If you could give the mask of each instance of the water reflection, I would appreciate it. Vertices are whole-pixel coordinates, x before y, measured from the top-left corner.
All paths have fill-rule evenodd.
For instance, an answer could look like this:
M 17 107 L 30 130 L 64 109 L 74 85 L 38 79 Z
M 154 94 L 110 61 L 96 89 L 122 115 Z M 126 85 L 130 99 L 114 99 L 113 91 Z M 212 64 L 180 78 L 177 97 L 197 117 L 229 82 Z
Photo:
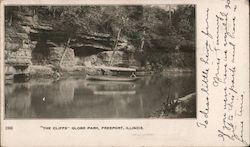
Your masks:
M 123 95 L 132 95 L 136 94 L 136 89 L 135 91 L 136 85 L 136 83 L 130 82 L 122 82 L 104 81 L 86 81 L 85 84 L 86 87 L 91 89 L 92 90 L 94 95 L 114 95 L 118 96 Z
M 189 94 L 195 92 L 195 77 L 192 75 L 170 76 L 157 75 L 155 76 L 149 76 L 141 78 L 139 81 L 133 82 L 113 82 L 87 81 L 83 78 L 73 79 L 63 79 L 58 81 L 46 80 L 31 80 L 26 83 L 16 83 L 9 85 L 5 85 L 5 105 L 6 103 L 5 112 L 7 118 L 148 118 L 156 111 L 167 101 L 174 100 Z M 195 103 L 192 103 L 191 109 L 195 108 Z M 184 117 L 195 117 L 195 114 L 190 116 L 181 116 Z

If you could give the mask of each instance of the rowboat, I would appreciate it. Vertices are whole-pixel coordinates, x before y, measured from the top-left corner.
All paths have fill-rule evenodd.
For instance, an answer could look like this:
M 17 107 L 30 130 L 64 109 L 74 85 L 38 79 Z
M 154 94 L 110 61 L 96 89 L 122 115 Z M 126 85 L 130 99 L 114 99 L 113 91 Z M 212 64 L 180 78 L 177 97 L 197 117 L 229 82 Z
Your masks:
M 136 72 L 136 69 L 132 68 L 121 67 L 109 66 L 99 65 L 101 66 L 91 66 L 91 68 L 96 69 L 108 70 L 112 71 L 127 72 Z
M 90 80 L 101 81 L 135 81 L 139 79 L 138 77 L 127 77 L 113 76 L 98 76 L 86 75 L 86 80 Z

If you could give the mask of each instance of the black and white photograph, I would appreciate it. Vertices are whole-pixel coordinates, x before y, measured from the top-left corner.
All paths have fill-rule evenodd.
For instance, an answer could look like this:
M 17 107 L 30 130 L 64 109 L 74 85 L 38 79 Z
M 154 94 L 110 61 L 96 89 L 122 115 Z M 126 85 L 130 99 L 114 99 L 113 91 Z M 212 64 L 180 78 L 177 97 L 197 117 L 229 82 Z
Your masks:
M 4 5 L 4 119 L 10 119 L 129 119 L 151 119 L 196 118 L 196 6 L 191 4 L 158 4 L 154 5 L 33 5 Z
M 9 147 L 34 147 L 87 146 L 91 147 L 126 146 L 153 146 L 157 147 L 178 146 L 249 146 L 249 118 L 250 114 L 249 99 L 249 0 L 188 0 L 132 0 L 73 0 L 69 1 L 61 0 L 0 0 L 0 93 L 1 101 L 0 146 Z

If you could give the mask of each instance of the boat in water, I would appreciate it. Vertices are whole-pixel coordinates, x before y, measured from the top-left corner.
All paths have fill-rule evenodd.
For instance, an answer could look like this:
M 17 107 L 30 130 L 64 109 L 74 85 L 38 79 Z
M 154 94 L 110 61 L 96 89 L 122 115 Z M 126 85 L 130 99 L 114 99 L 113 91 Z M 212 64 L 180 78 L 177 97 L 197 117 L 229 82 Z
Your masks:
M 117 35 L 117 37 L 114 46 L 113 52 L 111 58 L 110 56 L 109 66 L 103 65 L 95 66 L 91 66 L 90 68 L 95 70 L 99 70 L 101 71 L 101 75 L 86 75 L 86 80 L 104 81 L 115 81 L 124 82 L 135 81 L 139 79 L 140 78 L 136 77 L 136 73 L 135 75 L 136 69 L 134 68 L 123 67 L 113 66 L 113 61 L 114 55 L 117 49 L 117 45 L 120 35 L 121 29 L 120 29 Z
M 121 67 L 111 66 L 106 66 L 103 65 L 99 66 L 91 66 L 90 68 L 94 69 L 98 69 L 107 70 L 113 71 L 116 72 L 114 71 L 119 72 L 136 72 L 136 69 L 132 68 Z
M 108 66 L 93 66 L 92 69 L 97 69 L 102 71 L 102 74 L 100 75 L 93 75 L 87 74 L 86 76 L 86 80 L 101 81 L 111 81 L 128 82 L 135 81 L 139 79 L 135 74 L 136 70 L 137 69 L 131 68 L 120 67 Z M 109 73 L 111 72 L 112 74 Z

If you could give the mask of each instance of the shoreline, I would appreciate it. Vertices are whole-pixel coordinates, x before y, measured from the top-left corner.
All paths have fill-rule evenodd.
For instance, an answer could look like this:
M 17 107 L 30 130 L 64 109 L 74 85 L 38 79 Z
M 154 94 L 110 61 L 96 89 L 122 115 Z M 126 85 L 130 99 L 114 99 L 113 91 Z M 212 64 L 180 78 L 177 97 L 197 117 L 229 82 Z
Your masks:
M 50 79 L 64 78 L 73 77 L 80 77 L 84 76 L 85 77 L 88 72 L 93 72 L 89 67 L 83 66 L 77 66 L 70 68 L 66 69 L 62 69 L 58 71 L 54 71 L 52 66 L 50 65 L 32 65 L 29 67 L 29 71 L 28 75 L 29 79 L 37 79 L 41 78 Z M 166 67 L 161 71 L 139 71 L 137 72 L 137 76 L 146 76 L 158 74 L 165 75 L 167 76 L 170 75 L 178 76 L 184 74 L 195 74 L 195 70 L 191 68 L 182 68 L 170 67 Z M 5 76 L 6 80 L 11 80 L 6 78 L 9 76 Z M 59 75 L 55 75 L 55 73 L 57 74 Z

